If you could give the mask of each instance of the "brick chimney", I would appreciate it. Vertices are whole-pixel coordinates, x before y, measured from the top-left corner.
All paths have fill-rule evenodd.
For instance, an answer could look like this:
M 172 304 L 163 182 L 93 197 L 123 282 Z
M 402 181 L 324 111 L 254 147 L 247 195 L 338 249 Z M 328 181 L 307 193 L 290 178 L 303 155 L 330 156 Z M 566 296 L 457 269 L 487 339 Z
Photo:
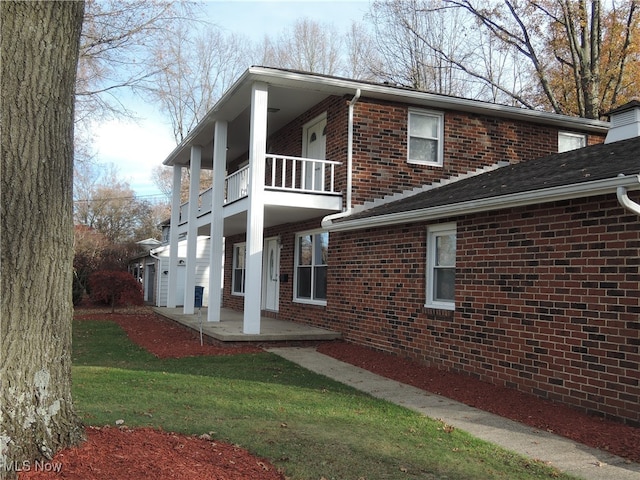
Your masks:
M 640 101 L 633 100 L 609 112 L 609 117 L 611 125 L 606 137 L 605 143 L 609 143 L 634 137 L 640 136 Z

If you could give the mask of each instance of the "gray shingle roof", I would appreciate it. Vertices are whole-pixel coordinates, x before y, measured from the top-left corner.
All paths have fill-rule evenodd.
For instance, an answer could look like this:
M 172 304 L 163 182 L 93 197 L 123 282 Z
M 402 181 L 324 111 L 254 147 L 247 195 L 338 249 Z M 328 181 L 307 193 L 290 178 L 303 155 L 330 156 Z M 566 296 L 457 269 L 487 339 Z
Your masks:
M 336 221 L 336 223 L 365 218 L 395 214 L 434 207 L 552 188 L 572 185 L 614 178 L 620 174 L 633 175 L 640 173 L 640 136 L 630 139 L 607 144 L 600 144 L 507 166 L 419 193 L 413 196 L 358 212 Z

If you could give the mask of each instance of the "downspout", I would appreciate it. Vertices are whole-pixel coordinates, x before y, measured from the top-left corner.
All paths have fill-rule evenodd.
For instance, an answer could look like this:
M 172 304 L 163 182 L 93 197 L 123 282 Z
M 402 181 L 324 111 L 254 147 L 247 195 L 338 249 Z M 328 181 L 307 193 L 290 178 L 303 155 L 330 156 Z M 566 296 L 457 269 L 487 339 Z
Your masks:
M 635 215 L 640 215 L 640 204 L 633 201 L 628 197 L 627 187 L 623 186 L 618 186 L 616 192 L 617 197 L 618 201 L 622 207 L 631 212 L 637 214 Z M 624 174 L 619 174 L 618 177 L 624 177 Z M 637 178 L 640 184 L 640 174 Z
M 353 158 L 353 134 L 354 112 L 354 107 L 361 95 L 361 90 L 358 88 L 353 98 L 349 101 L 348 108 L 348 140 L 347 163 L 346 200 L 346 208 L 341 212 L 329 215 L 324 217 L 321 222 L 322 227 L 325 228 L 332 224 L 333 220 L 347 216 L 351 213 L 352 207 L 352 178 L 353 174 L 352 170 Z

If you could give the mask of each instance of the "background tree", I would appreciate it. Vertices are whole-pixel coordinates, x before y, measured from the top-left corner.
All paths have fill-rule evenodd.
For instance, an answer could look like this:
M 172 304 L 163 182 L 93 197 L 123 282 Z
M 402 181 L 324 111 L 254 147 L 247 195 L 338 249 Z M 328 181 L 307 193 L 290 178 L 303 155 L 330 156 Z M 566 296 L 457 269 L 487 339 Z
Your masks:
M 526 107 L 550 109 L 557 113 L 577 115 L 587 118 L 599 118 L 612 107 L 625 102 L 637 91 L 637 85 L 638 33 L 638 0 L 619 2 L 612 1 L 610 10 L 604 9 L 600 0 L 540 0 L 536 2 L 519 2 L 507 0 L 497 5 L 492 2 L 464 0 L 444 0 L 447 5 L 458 7 L 472 14 L 480 26 L 501 43 L 502 47 L 516 50 L 524 65 L 529 65 L 532 81 L 529 95 L 513 91 L 509 86 L 490 78 L 480 69 L 472 67 L 467 69 L 470 74 L 504 92 Z
M 122 99 L 122 92 L 142 92 L 155 82 L 155 75 L 168 65 L 158 64 L 153 54 L 153 47 L 163 41 L 168 31 L 172 31 L 185 18 L 192 17 L 193 9 L 191 2 L 175 0 L 129 0 L 125 2 L 118 0 L 87 0 L 86 5 L 81 40 L 76 89 L 76 120 L 80 122 L 116 116 L 132 115 Z
M 155 83 L 148 88 L 146 97 L 159 105 L 163 112 L 167 114 L 172 123 L 176 144 L 180 143 L 192 129 L 205 115 L 223 93 L 250 63 L 248 52 L 248 41 L 239 35 L 224 35 L 219 28 L 212 25 L 195 25 L 193 21 L 176 22 L 175 28 L 166 31 L 163 39 L 154 46 L 152 52 L 154 61 L 160 70 L 154 75 Z
M 155 238 L 159 237 L 160 232 L 157 226 L 163 219 L 156 216 L 153 204 L 146 200 L 138 198 L 127 182 L 110 175 L 101 182 L 90 185 L 88 189 L 82 190 L 76 189 L 75 210 L 75 220 L 77 224 L 92 228 L 103 235 L 111 244 L 122 244 L 145 238 Z
M 382 60 L 374 40 L 373 34 L 365 23 L 361 22 L 353 22 L 345 35 L 344 45 L 345 49 L 344 53 L 345 61 L 344 75 L 349 78 L 366 81 L 374 81 L 378 79 L 376 72 L 381 71 L 381 64 Z
M 492 37 L 476 27 L 474 17 L 464 9 L 446 5 L 440 0 L 379 0 L 372 3 L 369 18 L 375 27 L 375 39 L 383 60 L 375 71 L 378 77 L 391 83 L 432 92 L 503 103 L 513 103 L 512 98 L 494 85 L 510 85 L 513 92 L 520 92 L 522 75 L 513 54 L 513 49 L 500 44 Z
M 344 36 L 338 33 L 333 25 L 315 21 L 308 18 L 303 18 L 296 21 L 292 29 L 285 31 L 276 39 L 267 36 L 260 47 L 261 55 L 260 64 L 269 66 L 306 71 L 329 75 L 341 75 L 345 70 L 342 56 Z
M 4 130 L 0 144 L 2 172 L 0 183 L 2 188 L 1 219 L 1 274 L 0 372 L 0 477 L 16 478 L 15 466 L 22 462 L 51 457 L 58 450 L 75 444 L 81 439 L 82 429 L 74 413 L 71 395 L 71 350 L 73 225 L 72 218 L 72 182 L 74 90 L 83 8 L 82 2 L 0 2 L 1 34 L 1 122 Z M 55 44 L 55 49 L 41 47 Z

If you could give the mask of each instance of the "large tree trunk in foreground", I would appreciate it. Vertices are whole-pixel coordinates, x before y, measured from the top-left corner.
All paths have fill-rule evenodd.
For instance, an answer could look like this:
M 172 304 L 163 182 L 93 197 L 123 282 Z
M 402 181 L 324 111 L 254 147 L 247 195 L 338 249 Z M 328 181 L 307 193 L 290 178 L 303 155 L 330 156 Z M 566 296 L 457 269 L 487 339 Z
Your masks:
M 0 478 L 15 478 L 17 469 L 34 467 L 60 449 L 73 445 L 81 439 L 82 430 L 74 413 L 71 395 L 71 348 L 73 231 L 72 210 L 73 124 L 74 89 L 80 33 L 84 6 L 82 2 L 15 2 L 1 1 L 0 6 L 1 36 L 1 179 L 0 259 L 1 263 L 0 358 Z

